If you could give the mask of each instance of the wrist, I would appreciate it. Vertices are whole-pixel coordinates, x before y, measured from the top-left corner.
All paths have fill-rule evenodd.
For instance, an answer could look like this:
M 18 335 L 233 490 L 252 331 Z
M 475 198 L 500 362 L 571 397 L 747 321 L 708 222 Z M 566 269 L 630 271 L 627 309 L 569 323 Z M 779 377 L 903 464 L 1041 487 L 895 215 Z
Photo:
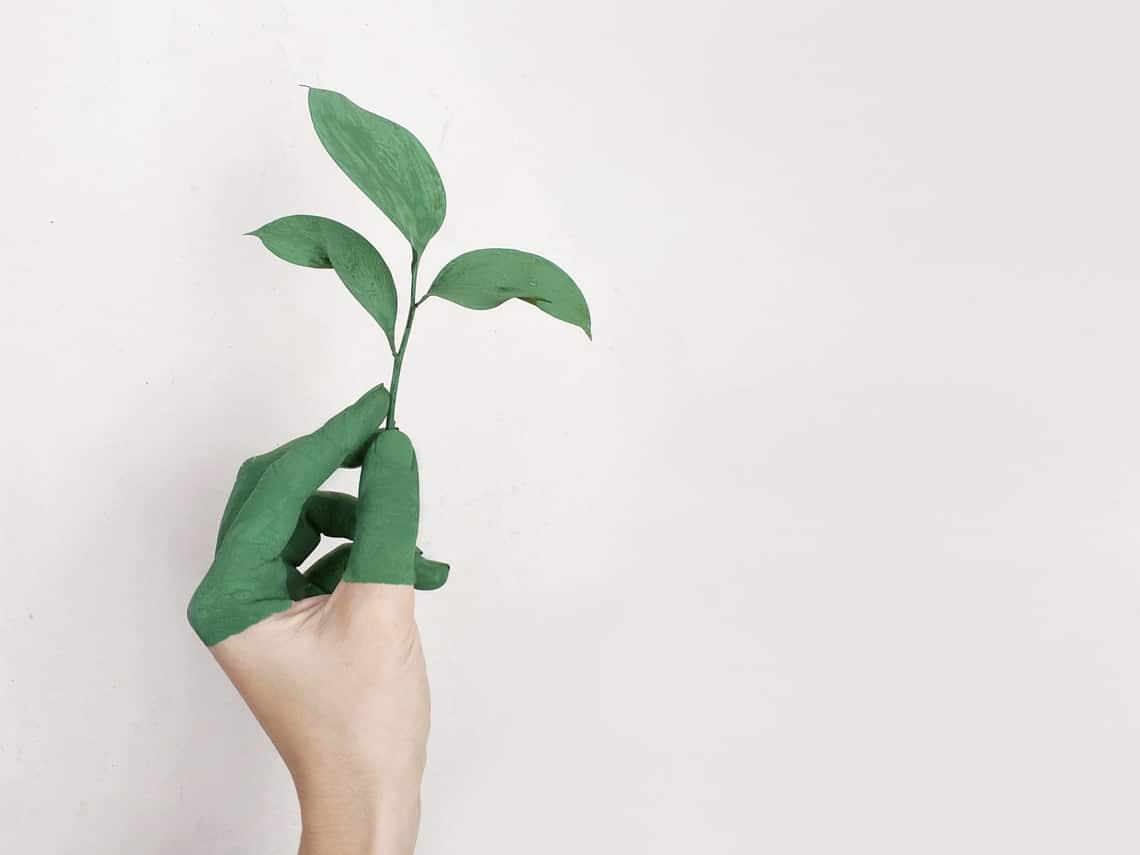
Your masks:
M 384 794 L 355 792 L 299 792 L 302 824 L 300 855 L 411 855 L 414 850 L 419 823 L 420 807 L 418 787 L 415 792 Z

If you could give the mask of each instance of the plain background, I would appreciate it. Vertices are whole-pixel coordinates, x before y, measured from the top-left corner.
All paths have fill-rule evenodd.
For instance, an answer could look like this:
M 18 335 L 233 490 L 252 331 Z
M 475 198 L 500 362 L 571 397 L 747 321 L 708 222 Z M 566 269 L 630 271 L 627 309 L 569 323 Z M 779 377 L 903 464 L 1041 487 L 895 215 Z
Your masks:
M 449 193 L 448 219 L 424 260 L 425 279 L 464 249 L 505 244 L 558 260 L 589 295 L 595 341 L 519 303 L 479 314 L 433 300 L 418 316 L 400 406 L 423 463 L 423 544 L 454 565 L 449 586 L 418 601 L 436 703 L 420 853 L 1133 853 L 1140 849 L 1139 405 L 1137 23 L 1132 3 L 575 2 L 41 3 L 7 9 L 0 58 L 5 87 L 2 165 L 3 596 L 0 609 L 0 851 L 15 853 L 292 853 L 299 827 L 290 781 L 270 745 L 183 619 L 185 602 L 209 562 L 215 526 L 239 461 L 311 428 L 389 373 L 380 336 L 331 273 L 286 266 L 242 233 L 289 212 L 335 216 L 372 237 L 404 283 L 408 254 L 397 232 L 339 172 L 314 138 L 299 83 L 332 87 L 413 129 L 434 155 Z

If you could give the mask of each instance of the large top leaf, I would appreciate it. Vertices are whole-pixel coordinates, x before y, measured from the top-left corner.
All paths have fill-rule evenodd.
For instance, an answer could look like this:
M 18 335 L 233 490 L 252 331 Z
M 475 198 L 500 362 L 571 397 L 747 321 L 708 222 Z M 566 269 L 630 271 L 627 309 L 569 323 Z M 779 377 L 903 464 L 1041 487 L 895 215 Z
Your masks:
M 397 294 L 392 275 L 383 258 L 367 239 L 350 228 L 333 220 L 318 216 L 294 215 L 275 220 L 250 233 L 260 238 L 266 247 L 278 257 L 297 265 L 318 268 L 333 268 L 347 288 L 383 329 L 390 345 L 394 349 L 394 331 L 397 308 Z
M 445 192 L 438 172 L 425 148 L 413 134 L 396 123 L 360 108 L 346 97 L 336 92 L 314 88 L 309 90 L 309 105 L 312 121 L 322 144 L 341 169 L 391 220 L 409 241 L 416 252 L 420 254 L 442 224 L 446 208 Z
M 450 261 L 437 275 L 428 293 L 472 309 L 491 309 L 512 298 L 518 298 L 533 305 L 549 315 L 580 327 L 592 338 L 589 308 L 583 295 L 571 278 L 555 264 L 537 255 L 512 249 L 482 249 L 465 253 Z

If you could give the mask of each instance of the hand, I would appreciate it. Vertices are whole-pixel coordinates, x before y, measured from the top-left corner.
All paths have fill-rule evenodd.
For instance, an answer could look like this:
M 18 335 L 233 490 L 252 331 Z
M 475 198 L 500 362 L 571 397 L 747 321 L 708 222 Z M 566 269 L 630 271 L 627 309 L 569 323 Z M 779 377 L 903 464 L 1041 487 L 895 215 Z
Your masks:
M 414 451 L 406 435 L 396 430 L 374 432 L 387 410 L 388 394 L 380 385 L 314 432 L 243 464 L 222 518 L 214 562 L 189 603 L 188 618 L 266 731 L 292 775 L 302 810 L 301 855 L 332 853 L 410 853 L 414 849 L 429 722 L 429 695 L 423 654 L 414 615 L 413 587 L 436 588 L 446 580 L 447 565 L 425 560 L 415 545 L 418 523 L 418 470 Z M 316 491 L 338 466 L 358 462 L 363 454 L 359 503 L 349 495 Z M 354 538 L 301 573 L 297 568 L 314 550 L 322 535 Z

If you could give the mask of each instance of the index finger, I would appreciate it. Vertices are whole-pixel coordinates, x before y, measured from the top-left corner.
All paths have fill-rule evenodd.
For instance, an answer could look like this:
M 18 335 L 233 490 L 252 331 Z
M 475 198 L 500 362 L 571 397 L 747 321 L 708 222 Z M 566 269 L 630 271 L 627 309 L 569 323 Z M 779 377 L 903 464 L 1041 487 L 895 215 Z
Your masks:
M 343 462 L 370 437 L 387 412 L 389 395 L 384 385 L 378 385 L 315 431 L 288 443 L 263 471 L 223 536 L 220 549 L 239 552 L 252 560 L 265 560 L 279 555 L 291 537 L 306 501 Z
M 191 625 L 208 647 L 292 606 L 290 575 L 298 572 L 279 557 L 299 519 L 305 501 L 354 449 L 366 440 L 387 411 L 388 395 L 383 386 L 377 386 L 314 432 L 282 446 L 254 482 L 249 477 L 243 485 L 240 477 L 226 512 L 234 517 L 224 532 L 213 563 L 192 596 L 186 612 Z

